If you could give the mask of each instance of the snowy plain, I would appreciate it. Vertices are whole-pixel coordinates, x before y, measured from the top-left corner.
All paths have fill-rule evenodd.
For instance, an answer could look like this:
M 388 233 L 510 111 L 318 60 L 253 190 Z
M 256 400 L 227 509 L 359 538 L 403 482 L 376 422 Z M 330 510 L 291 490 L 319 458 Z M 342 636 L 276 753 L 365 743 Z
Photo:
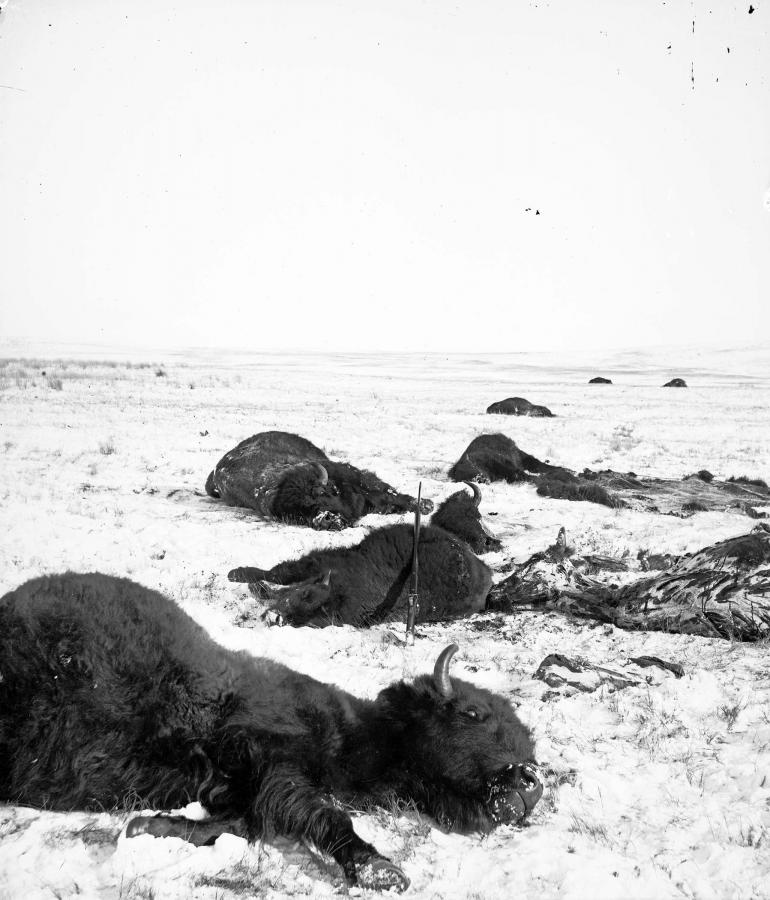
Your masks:
M 424 816 L 390 811 L 354 817 L 357 831 L 405 869 L 414 898 L 770 898 L 770 658 L 767 647 L 690 636 L 628 632 L 551 613 L 482 614 L 465 621 L 423 627 L 413 649 L 402 645 L 402 627 L 304 629 L 269 628 L 255 618 L 245 586 L 228 584 L 225 573 L 234 565 L 271 565 L 321 546 L 351 544 L 394 517 L 369 516 L 356 528 L 329 534 L 265 521 L 202 496 L 204 479 L 222 454 L 249 435 L 269 428 L 297 432 L 335 457 L 372 470 L 398 489 L 440 501 L 457 489 L 444 474 L 475 435 L 501 430 L 531 455 L 578 470 L 586 466 L 677 478 L 706 467 L 716 476 L 770 477 L 770 347 L 628 351 L 602 354 L 386 355 L 131 350 L 19 343 L 0 345 L 0 595 L 42 573 L 96 570 L 132 578 L 172 596 L 224 645 L 273 657 L 318 678 L 370 698 L 391 681 L 429 670 L 446 643 L 459 642 L 453 673 L 507 696 L 533 730 L 547 790 L 526 827 L 504 827 L 487 837 L 445 834 Z M 225 835 L 211 848 L 195 848 L 176 839 L 124 838 L 126 811 L 62 814 L 0 804 L 0 898 L 200 898 L 330 896 L 350 893 L 336 868 L 291 842 L 249 844 Z M 541 498 L 530 485 L 484 485 L 481 513 L 504 547 L 484 558 L 493 569 L 547 547 L 563 524 L 571 545 L 585 553 L 688 552 L 751 529 L 753 521 L 734 513 L 698 513 L 686 519 Z M 562 653 L 621 670 L 630 656 L 653 655 L 683 664 L 684 678 L 659 677 L 643 687 L 556 696 L 531 676 L 548 653 Z M 490 402 L 520 395 L 555 412 L 553 420 L 485 415 Z M 660 387 L 675 375 L 687 379 L 687 390 Z M 593 375 L 610 377 L 613 385 L 588 385 Z

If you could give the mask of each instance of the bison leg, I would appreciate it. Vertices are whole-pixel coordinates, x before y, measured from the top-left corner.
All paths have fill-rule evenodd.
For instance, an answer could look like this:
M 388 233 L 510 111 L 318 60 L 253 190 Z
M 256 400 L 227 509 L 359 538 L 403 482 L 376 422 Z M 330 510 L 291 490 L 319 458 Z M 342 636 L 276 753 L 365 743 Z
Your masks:
M 409 887 L 409 880 L 401 870 L 355 833 L 350 816 L 322 794 L 321 789 L 293 766 L 278 766 L 268 772 L 262 782 L 260 791 L 253 804 L 250 827 L 258 833 L 275 832 L 294 839 L 304 839 L 324 853 L 331 855 L 341 867 L 349 884 L 375 890 L 395 889 L 400 892 Z
M 161 815 L 140 815 L 130 820 L 126 828 L 126 837 L 131 838 L 144 834 L 148 834 L 154 837 L 178 837 L 197 846 L 212 845 L 221 834 L 227 833 L 242 837 L 247 837 L 246 823 L 241 819 L 214 819 L 195 821 L 182 816 L 167 816 Z

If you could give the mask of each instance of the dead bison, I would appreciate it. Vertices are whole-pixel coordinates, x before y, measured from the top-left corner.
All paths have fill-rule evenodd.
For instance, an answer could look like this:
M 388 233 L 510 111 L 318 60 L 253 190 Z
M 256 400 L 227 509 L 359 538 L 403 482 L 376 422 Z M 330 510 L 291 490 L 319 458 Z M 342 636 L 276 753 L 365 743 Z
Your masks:
M 447 828 L 467 832 L 520 821 L 538 802 L 543 790 L 530 763 L 535 752 L 531 735 L 503 698 L 448 675 L 454 644 L 440 654 L 433 674 L 387 686 L 374 701 L 362 699 L 270 660 L 224 649 L 169 599 L 132 581 L 99 574 L 67 574 L 31 580 L 0 600 L 0 799 L 57 810 L 109 808 L 141 799 L 151 807 L 177 807 L 197 798 L 215 817 L 197 824 L 178 817 L 139 816 L 128 823 L 127 834 L 175 835 L 203 845 L 227 830 L 249 837 L 280 835 L 308 841 L 337 860 L 348 882 L 376 889 L 404 889 L 409 883 L 403 872 L 356 835 L 344 804 L 359 808 L 373 803 L 412 802 Z
M 545 406 L 533 404 L 524 398 L 512 397 L 492 404 L 486 410 L 487 414 L 503 414 L 520 416 L 539 417 L 553 417 L 553 413 Z
M 463 490 L 453 494 L 442 503 L 431 518 L 431 524 L 442 528 L 462 538 L 475 553 L 483 553 L 500 550 L 502 545 L 486 528 L 482 523 L 479 508 L 481 500 L 481 491 L 474 482 L 466 482 L 472 495 Z
M 280 431 L 271 431 L 257 434 L 243 441 L 222 457 L 208 477 L 205 487 L 210 496 L 223 499 L 228 505 L 250 508 L 268 517 L 328 529 L 347 527 L 368 513 L 398 513 L 414 510 L 416 498 L 397 492 L 374 474 L 346 463 L 331 461 L 319 448 L 300 436 Z M 420 504 L 424 513 L 432 511 L 432 502 L 425 500 Z
M 227 576 L 233 582 L 249 583 L 251 591 L 287 624 L 321 627 L 344 624 L 367 626 L 395 618 L 404 619 L 413 552 L 413 529 L 411 525 L 398 524 L 373 531 L 354 547 L 314 551 L 298 559 L 281 563 L 268 570 L 247 566 L 232 569 Z M 420 594 L 418 622 L 443 620 L 467 615 L 483 610 L 492 581 L 491 571 L 470 549 L 464 541 L 440 528 L 430 525 L 421 530 L 419 542 L 419 582 Z
M 605 377 L 599 376 L 595 376 L 589 380 L 588 384 L 612 384 L 612 380 Z
M 665 387 L 686 388 L 687 386 L 686 381 L 683 379 L 678 377 L 672 379 L 663 385 Z
M 513 440 L 502 434 L 483 434 L 473 439 L 460 458 L 449 470 L 449 478 L 454 481 L 479 481 L 484 482 L 499 481 L 516 482 L 526 480 L 532 475 L 550 471 L 555 468 L 541 461 L 519 449 Z

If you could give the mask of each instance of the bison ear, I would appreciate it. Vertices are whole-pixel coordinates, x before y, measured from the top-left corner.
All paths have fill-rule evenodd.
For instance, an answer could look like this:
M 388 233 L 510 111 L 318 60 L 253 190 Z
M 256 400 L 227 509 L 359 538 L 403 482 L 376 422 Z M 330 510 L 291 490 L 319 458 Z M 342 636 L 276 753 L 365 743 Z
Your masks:
M 450 663 L 455 653 L 459 650 L 459 646 L 455 642 L 445 648 L 438 657 L 434 669 L 433 678 L 436 688 L 441 695 L 447 699 L 454 697 L 454 689 L 448 672 Z

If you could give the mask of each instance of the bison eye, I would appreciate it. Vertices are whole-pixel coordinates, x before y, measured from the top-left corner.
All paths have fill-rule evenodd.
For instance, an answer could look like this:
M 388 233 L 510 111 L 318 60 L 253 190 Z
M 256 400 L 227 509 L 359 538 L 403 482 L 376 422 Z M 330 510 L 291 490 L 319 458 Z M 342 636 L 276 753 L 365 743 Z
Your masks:
M 462 711 L 465 716 L 472 719 L 476 720 L 481 718 L 479 710 L 474 707 L 468 707 Z

